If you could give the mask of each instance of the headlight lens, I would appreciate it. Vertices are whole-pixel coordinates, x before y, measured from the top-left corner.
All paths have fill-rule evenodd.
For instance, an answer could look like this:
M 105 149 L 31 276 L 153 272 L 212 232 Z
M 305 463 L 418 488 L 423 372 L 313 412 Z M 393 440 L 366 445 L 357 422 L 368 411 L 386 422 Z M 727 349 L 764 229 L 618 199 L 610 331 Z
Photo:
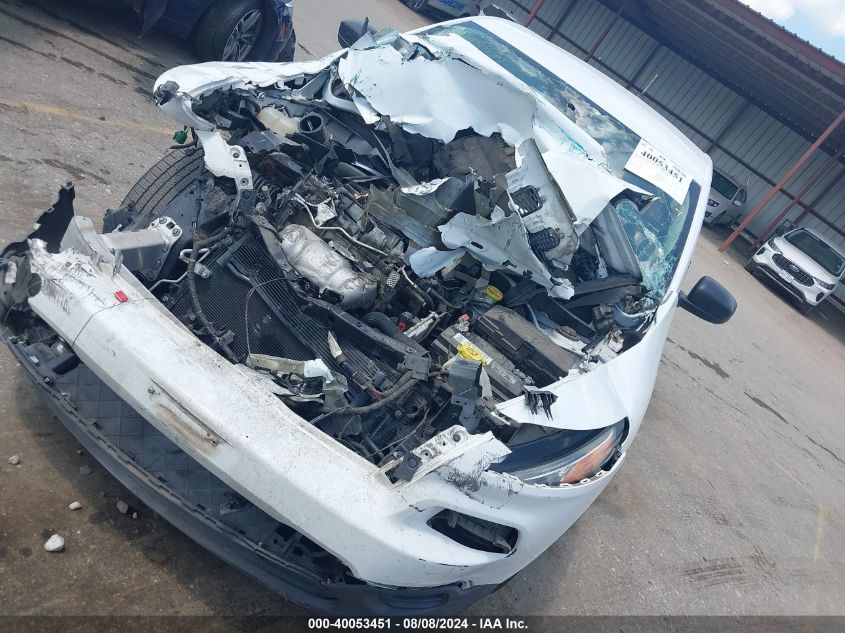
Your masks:
M 831 284 L 819 279 L 816 279 L 816 283 L 822 288 L 826 290 L 832 290 L 835 288 L 835 284 Z
M 767 241 L 767 246 L 773 250 L 778 253 L 782 253 L 781 249 L 775 244 L 774 239 L 771 239 Z
M 621 443 L 625 426 L 625 420 L 610 427 L 600 430 L 589 439 L 561 455 L 532 466 L 509 469 L 505 461 L 498 470 L 504 470 L 527 483 L 537 485 L 557 486 L 576 483 L 597 473 L 611 459 Z
M 708 199 L 708 206 L 713 207 L 717 207 L 719 206 L 719 202 L 712 199 Z

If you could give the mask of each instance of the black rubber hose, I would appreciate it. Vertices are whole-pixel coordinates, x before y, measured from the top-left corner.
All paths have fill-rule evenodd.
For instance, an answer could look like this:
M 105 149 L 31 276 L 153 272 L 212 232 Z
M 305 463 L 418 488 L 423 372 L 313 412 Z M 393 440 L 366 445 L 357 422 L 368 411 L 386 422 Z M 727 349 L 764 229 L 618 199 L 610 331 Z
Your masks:
M 406 372 L 397 382 L 393 387 L 384 392 L 383 398 L 371 404 L 357 407 L 349 407 L 336 411 L 337 413 L 352 414 L 365 414 L 380 409 L 406 395 L 417 383 L 418 379 L 413 378 L 411 372 Z
M 398 329 L 396 325 L 390 317 L 384 313 L 380 312 L 369 312 L 361 320 L 366 324 L 378 330 L 394 339 L 399 341 L 406 345 L 414 346 L 417 343 L 411 339 Z

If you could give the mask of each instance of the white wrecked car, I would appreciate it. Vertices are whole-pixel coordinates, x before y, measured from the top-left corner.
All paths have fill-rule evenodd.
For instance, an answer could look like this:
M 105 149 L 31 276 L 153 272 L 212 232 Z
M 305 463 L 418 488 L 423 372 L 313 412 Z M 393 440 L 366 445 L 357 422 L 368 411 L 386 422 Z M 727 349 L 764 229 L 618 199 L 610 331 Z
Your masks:
M 28 238 L 3 250 L 2 318 L 9 347 L 80 442 L 141 499 L 201 544 L 279 592 L 321 611 L 394 614 L 454 611 L 495 590 L 555 542 L 598 496 L 619 469 L 645 415 L 670 322 L 678 304 L 716 324 L 730 318 L 736 302 L 717 282 L 704 277 L 687 297 L 679 290 L 701 227 L 711 179 L 711 160 L 661 117 L 613 81 L 533 33 L 507 20 L 472 17 L 404 35 L 391 31 L 364 35 L 353 47 L 319 61 L 287 64 L 213 63 L 174 68 L 159 79 L 155 91 L 160 106 L 198 139 L 164 158 L 131 190 L 122 207 L 106 213 L 103 234 L 72 210 L 73 189 L 67 185 Z

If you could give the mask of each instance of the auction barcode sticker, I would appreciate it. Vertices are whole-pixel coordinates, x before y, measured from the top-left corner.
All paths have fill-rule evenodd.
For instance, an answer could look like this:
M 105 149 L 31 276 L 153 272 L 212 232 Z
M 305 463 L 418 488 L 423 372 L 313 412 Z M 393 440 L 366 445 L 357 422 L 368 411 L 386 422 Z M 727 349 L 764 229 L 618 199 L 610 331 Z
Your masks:
M 686 173 L 672 161 L 644 139 L 641 139 L 625 165 L 625 169 L 658 187 L 681 205 L 684 201 L 692 179 L 691 175 Z

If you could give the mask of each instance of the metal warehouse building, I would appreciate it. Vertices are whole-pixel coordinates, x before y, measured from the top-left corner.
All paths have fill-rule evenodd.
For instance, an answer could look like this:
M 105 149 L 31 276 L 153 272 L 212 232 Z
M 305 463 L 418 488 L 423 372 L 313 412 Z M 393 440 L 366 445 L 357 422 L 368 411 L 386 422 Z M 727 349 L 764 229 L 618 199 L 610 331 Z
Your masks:
M 542 36 L 593 65 L 642 98 L 671 121 L 712 157 L 714 166 L 748 183 L 748 202 L 737 231 L 722 244 L 725 249 L 736 234 L 763 241 L 783 222 L 814 228 L 845 251 L 845 65 L 736 0 L 497 0 L 498 5 Z M 841 284 L 836 295 L 845 303 L 845 289 Z

